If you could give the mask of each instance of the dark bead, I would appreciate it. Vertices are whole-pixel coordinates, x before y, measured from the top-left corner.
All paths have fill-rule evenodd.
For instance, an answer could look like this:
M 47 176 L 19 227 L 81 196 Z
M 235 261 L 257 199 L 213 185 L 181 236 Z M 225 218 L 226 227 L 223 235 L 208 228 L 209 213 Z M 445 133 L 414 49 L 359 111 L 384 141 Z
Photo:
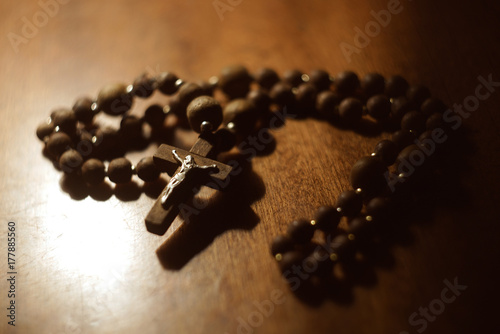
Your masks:
M 444 125 L 446 125 L 443 118 L 443 114 L 439 113 L 435 113 L 431 115 L 430 115 L 426 122 L 426 129 L 428 130 L 432 130 L 438 128 L 442 128 L 443 130 L 446 126 Z
M 198 81 L 197 83 L 201 88 L 203 92 L 202 95 L 211 96 L 213 96 L 214 91 L 216 87 L 216 85 L 210 83 L 205 81 Z
M 416 170 L 420 169 L 419 167 L 423 165 L 428 157 L 425 154 L 416 144 L 412 144 L 401 151 L 397 158 L 397 170 L 398 174 L 403 174 L 407 177 L 411 176 Z
M 163 125 L 165 118 L 166 115 L 163 110 L 163 107 L 159 105 L 155 104 L 153 104 L 147 108 L 145 112 L 144 119 L 152 128 L 161 128 Z
M 363 111 L 363 105 L 361 101 L 355 98 L 350 97 L 343 99 L 339 106 L 339 115 L 342 120 L 349 125 L 353 125 L 360 121 Z
M 395 98 L 394 99 L 392 103 L 391 112 L 392 117 L 397 121 L 400 122 L 404 115 L 412 109 L 411 105 L 406 97 L 402 96 Z
M 388 97 L 384 95 L 375 95 L 368 99 L 366 107 L 367 107 L 368 114 L 372 117 L 377 120 L 382 120 L 386 119 L 389 115 L 391 111 L 391 103 Z
M 309 220 L 302 219 L 292 221 L 288 227 L 287 231 L 289 236 L 297 243 L 306 243 L 310 241 L 314 233 L 314 227 Z
M 303 262 L 305 264 L 311 263 L 313 265 L 312 268 L 316 268 L 316 270 L 312 272 L 315 275 L 325 277 L 331 274 L 333 269 L 334 263 L 330 258 L 330 254 L 323 248 L 318 248 L 313 251 L 313 253 L 308 256 Z
M 324 91 L 319 93 L 317 97 L 316 104 L 316 108 L 320 114 L 327 118 L 331 118 L 336 115 L 336 109 L 339 105 L 342 99 L 335 93 L 331 91 Z
M 283 82 L 279 82 L 273 86 L 270 92 L 270 96 L 274 103 L 275 103 L 281 106 L 293 106 L 295 103 L 295 97 L 292 91 L 292 87 L 289 85 Z
M 170 95 L 176 93 L 181 85 L 182 85 L 182 81 L 174 74 L 169 72 L 162 72 L 156 77 L 157 87 L 160 92 L 166 95 Z
M 401 129 L 404 130 L 415 131 L 413 132 L 419 133 L 423 132 L 425 130 L 426 118 L 421 112 L 415 111 L 410 111 L 404 115 L 401 121 Z
M 414 85 L 409 88 L 406 95 L 409 101 L 413 105 L 419 109 L 423 102 L 431 96 L 431 94 L 428 88 L 422 85 Z
M 50 135 L 46 145 L 48 152 L 54 157 L 59 157 L 63 153 L 71 148 L 73 145 L 71 138 L 67 134 L 63 132 L 58 132 Z
M 120 123 L 120 131 L 123 137 L 132 139 L 137 138 L 142 136 L 142 123 L 143 125 L 142 119 L 137 118 L 136 116 L 131 115 L 127 115 L 122 118 L 122 119 Z
M 347 230 L 347 234 L 353 234 L 356 241 L 363 241 L 367 239 L 372 236 L 375 231 L 373 222 L 369 221 L 363 216 L 358 216 L 353 219 L 349 222 L 349 226 Z
M 42 122 L 37 128 L 36 132 L 37 136 L 40 140 L 44 141 L 46 137 L 50 136 L 53 132 L 54 130 L 54 126 L 53 122 Z
M 224 124 L 241 136 L 245 136 L 249 134 L 255 130 L 257 120 L 259 116 L 259 112 L 253 103 L 246 99 L 235 99 L 226 105 L 223 111 L 223 120 Z
M 271 247 L 271 252 L 274 257 L 278 254 L 282 254 L 293 250 L 294 248 L 294 243 L 292 239 L 288 236 L 284 235 L 280 235 L 276 237 L 272 240 Z
M 241 65 L 232 65 L 234 66 L 229 66 L 222 69 L 219 78 L 218 84 L 222 91 L 226 94 L 232 99 L 246 96 L 249 90 L 250 84 L 252 82 L 252 78 L 245 67 Z
M 216 131 L 217 144 L 218 142 L 217 147 L 219 152 L 225 152 L 231 150 L 236 144 L 236 137 L 235 132 L 231 130 L 224 127 Z
M 182 106 L 178 95 L 173 95 L 168 102 L 167 106 L 164 108 L 164 112 L 175 115 L 182 120 L 187 120 L 186 111 L 187 105 Z
M 93 100 L 87 97 L 82 97 L 78 99 L 77 99 L 74 104 L 72 109 L 73 109 L 76 119 L 81 122 L 85 124 L 91 124 L 93 120 L 95 113 L 93 109 L 92 110 Z
M 359 87 L 360 86 L 360 82 L 357 74 L 351 71 L 345 71 L 340 73 L 335 77 L 334 81 L 336 88 L 337 92 L 341 95 L 345 96 L 349 95 L 354 94 Z
M 404 96 L 406 93 L 408 89 L 409 85 L 407 81 L 402 76 L 396 75 L 388 78 L 386 82 L 386 86 L 385 91 L 388 96 L 393 98 L 395 97 Z
M 385 176 L 387 169 L 384 161 L 377 156 L 368 156 L 360 159 L 354 164 L 351 170 L 350 179 L 352 185 L 355 190 L 361 188 L 363 192 L 369 195 L 373 195 L 382 191 L 387 184 Z
M 98 152 L 103 153 L 107 152 L 117 146 L 120 140 L 119 132 L 113 128 L 106 126 L 97 130 L 92 140 Z
M 51 117 L 53 125 L 56 127 L 56 130 L 64 132 L 70 135 L 74 134 L 76 130 L 77 120 L 74 111 L 70 109 L 58 109 L 52 113 Z
M 444 113 L 447 109 L 447 107 L 440 99 L 431 97 L 427 99 L 422 103 L 421 108 L 421 112 L 426 116 L 430 116 L 431 114 L 438 113 Z
M 391 199 L 384 197 L 375 197 L 368 202 L 366 206 L 366 211 L 367 215 L 372 217 L 375 221 L 379 222 L 388 220 L 391 216 L 393 208 L 393 202 Z
M 314 219 L 316 223 L 315 226 L 319 229 L 326 232 L 330 232 L 336 229 L 339 223 L 341 218 L 341 214 L 334 207 L 326 206 L 322 206 L 316 211 Z
M 82 176 L 85 182 L 92 185 L 96 185 L 102 183 L 104 179 L 105 175 L 105 167 L 101 160 L 96 159 L 92 158 L 83 163 L 81 170 L 82 170 Z
M 280 81 L 278 74 L 273 70 L 268 68 L 262 68 L 256 72 L 255 77 L 255 81 L 263 88 L 268 90 L 272 88 L 276 83 Z
M 392 165 L 394 163 L 398 153 L 399 153 L 397 145 L 392 141 L 390 140 L 381 140 L 375 147 L 373 153 L 384 161 L 384 163 L 388 166 Z
M 315 108 L 317 92 L 316 88 L 310 83 L 304 83 L 296 88 L 295 95 L 299 112 L 299 114 L 304 115 L 309 114 L 313 112 Z
M 100 91 L 98 95 L 97 100 L 98 109 L 101 110 L 110 115 L 120 115 L 125 113 L 131 108 L 132 104 L 132 99 L 131 95 L 127 89 L 127 85 L 116 83 L 114 84 L 109 84 L 103 87 Z
M 364 96 L 368 97 L 379 94 L 383 94 L 385 89 L 385 79 L 381 74 L 377 73 L 370 73 L 365 75 L 361 81 L 361 88 Z
M 133 81 L 133 85 L 132 94 L 140 98 L 146 98 L 150 97 L 153 93 L 155 89 L 156 82 L 155 78 L 153 78 L 146 73 L 144 73 L 138 77 Z
M 353 190 L 348 190 L 340 194 L 337 200 L 335 205 L 337 209 L 343 216 L 352 217 L 357 215 L 361 211 L 363 204 L 362 197 Z
M 60 168 L 66 173 L 71 173 L 77 169 L 81 168 L 80 167 L 83 163 L 83 159 L 80 153 L 75 150 L 72 149 L 67 151 L 62 154 L 59 160 Z
M 301 252 L 297 251 L 292 251 L 282 254 L 281 260 L 278 262 L 281 272 L 282 270 L 282 274 L 288 270 L 292 269 L 293 266 L 300 266 L 304 258 L 304 256 Z
M 211 127 L 211 131 L 215 131 L 220 125 L 223 117 L 222 108 L 217 100 L 212 97 L 208 96 L 200 96 L 191 101 L 187 108 L 187 117 L 190 125 L 193 130 L 198 133 L 202 133 L 202 123 L 206 122 L 210 123 Z
M 116 158 L 111 161 L 108 166 L 108 177 L 112 182 L 117 183 L 125 183 L 130 181 L 133 173 L 132 164 L 128 159 L 124 158 Z
M 297 87 L 302 83 L 304 82 L 302 78 L 303 74 L 301 71 L 297 70 L 287 70 L 283 75 L 283 81 L 285 82 L 292 87 Z
M 247 99 L 255 105 L 257 109 L 258 114 L 262 115 L 269 111 L 270 106 L 272 102 L 272 101 L 269 95 L 265 92 L 261 90 L 251 90 L 247 96 Z
M 136 170 L 137 174 L 140 179 L 146 182 L 152 182 L 156 181 L 159 177 L 160 175 L 160 171 L 153 161 L 153 157 L 147 157 L 142 159 L 137 163 Z
M 415 134 L 408 130 L 400 130 L 395 132 L 392 136 L 392 140 L 396 145 L 398 149 L 398 151 L 400 151 L 406 147 L 414 142 L 417 138 Z
M 203 96 L 203 89 L 198 85 L 194 83 L 184 83 L 179 90 L 177 97 L 178 97 L 180 107 L 185 113 L 187 107 L 190 103 L 192 101 L 196 98 L 202 96 Z M 182 115 L 176 114 L 180 117 Z
M 309 75 L 309 83 L 313 85 L 315 89 L 319 92 L 326 90 L 329 90 L 332 83 L 332 81 L 329 73 L 323 70 L 319 69 L 315 70 L 313 70 Z
M 350 240 L 346 234 L 342 234 L 335 237 L 332 241 L 330 245 L 332 252 L 338 257 L 334 260 L 345 262 L 343 261 L 349 261 L 353 259 L 356 252 L 356 248 L 354 242 Z

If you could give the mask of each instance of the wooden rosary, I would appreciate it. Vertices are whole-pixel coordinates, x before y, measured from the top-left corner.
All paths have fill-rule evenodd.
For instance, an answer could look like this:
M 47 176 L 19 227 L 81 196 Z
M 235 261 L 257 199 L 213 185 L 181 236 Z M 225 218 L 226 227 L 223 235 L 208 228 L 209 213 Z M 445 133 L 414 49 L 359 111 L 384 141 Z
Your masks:
M 333 123 L 355 128 L 364 119 L 387 131 L 393 132 L 391 140 L 382 140 L 375 147 L 372 154 L 362 158 L 353 165 L 350 177 L 352 188 L 341 193 L 334 206 L 325 206 L 318 209 L 313 219 L 299 219 L 290 223 L 286 235 L 276 237 L 272 242 L 271 251 L 284 275 L 295 266 L 308 266 L 318 276 L 330 276 L 335 264 L 352 262 L 358 249 L 382 232 L 392 218 L 400 195 L 411 191 L 411 184 L 433 168 L 435 160 L 428 146 L 443 143 L 450 130 L 443 118 L 446 107 L 442 101 L 432 96 L 425 86 L 410 86 L 402 76 L 393 76 L 387 79 L 374 72 L 360 79 L 349 70 L 332 77 L 324 70 L 315 70 L 308 74 L 295 70 L 288 71 L 281 77 L 273 70 L 264 68 L 251 75 L 244 66 L 226 67 L 208 82 L 186 83 L 172 73 L 166 72 L 154 77 L 144 74 L 137 78 L 132 85 L 116 84 L 107 85 L 99 93 L 96 100 L 86 97 L 77 99 L 72 109 L 56 109 L 47 121 L 37 127 L 37 137 L 44 142 L 46 155 L 52 159 L 56 167 L 67 173 L 80 177 L 91 187 L 101 184 L 106 177 L 113 183 L 129 183 L 134 173 L 145 182 L 155 182 L 164 171 L 172 177 L 145 219 L 147 230 L 162 236 L 179 213 L 179 205 L 193 196 L 193 188 L 202 185 L 213 186 L 225 181 L 231 173 L 233 167 L 214 160 L 218 154 L 230 150 L 258 129 L 267 128 L 274 114 L 286 108 L 287 113 L 300 117 L 317 117 Z M 189 127 L 200 135 L 193 147 L 187 151 L 162 143 L 153 157 L 143 158 L 135 167 L 123 155 L 138 141 L 160 141 L 167 117 L 173 117 L 179 126 Z M 141 118 L 129 114 L 134 98 L 149 98 L 156 90 L 171 97 L 165 107 L 155 104 L 148 107 Z M 119 129 L 97 127 L 93 117 L 99 113 L 122 117 Z M 347 230 L 338 228 L 341 219 L 348 220 Z M 144 135 L 144 123 L 151 129 L 147 140 Z M 328 244 L 317 247 L 318 233 L 320 242 Z

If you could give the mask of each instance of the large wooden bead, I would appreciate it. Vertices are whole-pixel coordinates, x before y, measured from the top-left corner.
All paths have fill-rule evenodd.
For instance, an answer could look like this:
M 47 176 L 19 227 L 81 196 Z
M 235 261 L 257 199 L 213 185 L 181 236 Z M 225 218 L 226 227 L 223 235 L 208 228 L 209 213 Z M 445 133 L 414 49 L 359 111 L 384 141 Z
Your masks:
M 338 73 L 334 80 L 337 92 L 341 95 L 345 96 L 349 95 L 354 94 L 360 85 L 360 81 L 356 73 L 349 71 L 345 71 Z
M 178 90 L 181 83 L 176 75 L 170 72 L 163 72 L 158 75 L 156 79 L 158 88 L 160 92 L 166 95 L 170 95 L 175 93 Z
M 296 87 L 300 85 L 300 84 L 304 82 L 302 78 L 303 78 L 303 73 L 300 71 L 295 69 L 293 70 L 287 70 L 283 75 L 283 81 L 292 87 Z
M 98 95 L 97 100 L 98 109 L 101 110 L 110 115 L 120 115 L 125 113 L 131 108 L 132 104 L 132 100 L 131 95 L 127 90 L 127 86 L 123 84 L 117 83 L 109 84 L 103 87 L 100 91 Z
M 345 262 L 351 261 L 354 257 L 356 250 L 355 243 L 351 240 L 350 240 L 346 234 L 342 234 L 335 237 L 330 244 L 332 252 L 335 256 L 334 260 L 338 261 Z
M 409 86 L 408 82 L 403 77 L 399 75 L 395 75 L 388 78 L 386 82 L 386 89 L 385 91 L 388 96 L 393 98 L 395 97 L 404 96 Z
M 202 87 L 201 88 L 198 84 L 192 83 L 187 83 L 183 85 L 180 88 L 177 96 L 179 103 L 180 107 L 185 113 L 187 107 L 191 101 L 200 96 L 203 96 L 204 91 Z M 179 113 L 178 116 L 180 116 Z
M 275 103 L 281 106 L 293 106 L 295 103 L 295 97 L 292 91 L 292 86 L 284 82 L 279 82 L 273 86 L 270 92 L 270 96 L 274 103 Z
M 145 122 L 149 124 L 151 127 L 156 129 L 162 127 L 165 119 L 166 115 L 164 112 L 163 107 L 157 104 L 153 104 L 147 108 L 145 112 L 144 117 Z
M 241 136 L 245 136 L 251 133 L 255 128 L 259 113 L 256 107 L 253 103 L 246 99 L 235 99 L 227 104 L 223 112 L 223 116 L 224 124 L 234 130 L 237 134 Z
M 386 181 L 385 175 L 387 171 L 386 165 L 383 160 L 376 156 L 368 156 L 360 159 L 353 165 L 350 176 L 350 180 L 353 187 L 355 189 L 361 188 L 365 194 L 375 194 L 383 190 L 387 182 Z
M 37 128 L 36 133 L 38 138 L 43 141 L 54 132 L 54 126 L 53 122 L 42 122 Z
M 363 216 L 358 216 L 353 219 L 349 222 L 349 226 L 347 232 L 354 235 L 357 241 L 362 241 L 366 240 L 373 235 L 375 231 L 373 222 L 369 221 Z
M 303 116 L 309 114 L 313 113 L 315 109 L 316 99 L 318 90 L 315 87 L 315 86 L 309 83 L 302 83 L 295 91 L 295 96 L 297 103 L 297 109 L 299 114 Z
M 122 119 L 120 123 L 120 132 L 122 136 L 122 138 L 129 139 L 133 139 L 138 138 L 142 136 L 142 128 L 143 120 L 133 115 L 127 115 L 122 118 Z
M 325 90 L 329 90 L 332 83 L 332 81 L 330 77 L 330 74 L 324 70 L 318 69 L 311 71 L 309 75 L 309 83 L 313 85 L 317 92 L 320 92 Z
M 156 80 L 148 74 L 147 73 L 143 73 L 143 74 L 137 77 L 133 82 L 133 87 L 132 94 L 140 98 L 147 98 L 151 96 L 155 90 Z
M 368 99 L 366 106 L 369 115 L 377 120 L 382 120 L 386 119 L 389 115 L 391 111 L 391 103 L 388 98 L 384 95 L 375 95 Z
M 334 207 L 326 206 L 321 206 L 316 212 L 314 217 L 315 225 L 320 230 L 327 232 L 331 232 L 336 229 L 339 223 L 341 218 L 341 214 Z
M 401 121 L 401 128 L 402 130 L 406 130 L 413 131 L 417 133 L 420 133 L 424 131 L 426 126 L 426 117 L 420 112 L 416 111 L 412 111 L 407 113 L 403 116 L 403 117 Z
M 394 163 L 397 156 L 399 152 L 398 147 L 393 141 L 389 140 L 383 140 L 378 143 L 377 144 L 374 149 L 373 154 L 381 158 L 385 163 L 388 167 Z
M 108 166 L 108 176 L 110 180 L 115 183 L 125 183 L 130 181 L 133 174 L 132 165 L 128 159 L 124 158 L 116 158 L 111 161 Z
M 76 130 L 77 119 L 73 110 L 69 109 L 59 109 L 51 113 L 51 117 L 53 125 L 60 131 L 64 132 L 70 135 L 74 134 Z
M 262 68 L 256 72 L 255 75 L 255 81 L 263 88 L 268 90 L 272 88 L 273 85 L 277 83 L 280 79 L 278 75 L 274 70 L 267 68 Z
M 234 66 L 229 66 L 222 69 L 219 78 L 218 84 L 222 91 L 226 94 L 232 99 L 246 96 L 249 90 L 250 85 L 252 78 L 247 70 L 244 66 L 240 65 L 232 65 Z
M 88 97 L 81 97 L 76 100 L 73 106 L 73 109 L 76 119 L 81 122 L 85 124 L 89 124 L 92 123 L 95 113 L 93 109 L 92 110 L 93 100 Z
M 83 162 L 83 158 L 79 152 L 75 150 L 72 149 L 67 151 L 62 154 L 59 160 L 59 163 L 61 168 L 64 172 L 69 174 L 80 168 Z
M 319 93 L 316 100 L 316 108 L 321 115 L 329 119 L 336 116 L 336 109 L 339 105 L 342 99 L 335 93 L 331 91 L 324 91 Z
M 59 157 L 63 153 L 71 148 L 73 145 L 71 138 L 67 134 L 63 132 L 58 132 L 50 135 L 46 145 L 48 152 L 54 157 Z
M 426 99 L 430 98 L 431 94 L 429 90 L 426 86 L 420 85 L 414 85 L 409 88 L 406 95 L 408 99 L 415 107 L 419 108 Z
M 201 127 L 203 122 L 209 122 L 212 127 L 212 131 L 215 131 L 220 125 L 222 121 L 222 109 L 218 101 L 212 97 L 208 96 L 201 96 L 196 98 L 188 105 L 187 110 L 187 117 L 192 130 L 200 134 L 202 130 Z
M 360 121 L 363 111 L 363 105 L 361 101 L 355 98 L 349 97 L 351 98 L 346 98 L 340 103 L 339 108 L 339 115 L 342 121 L 344 121 L 346 124 L 353 125 Z
M 294 221 L 289 225 L 287 230 L 288 234 L 291 238 L 293 240 L 298 243 L 305 243 L 311 240 L 314 233 L 314 226 L 308 220 L 304 219 L 300 219 Z
M 400 151 L 409 145 L 411 145 L 417 138 L 415 134 L 409 130 L 399 130 L 395 132 L 394 132 L 392 136 L 392 140 L 396 145 L 398 149 L 398 151 Z
M 361 88 L 364 95 L 364 96 L 369 97 L 375 95 L 384 93 L 385 85 L 385 80 L 383 76 L 381 74 L 377 73 L 370 73 L 366 75 L 365 75 L 361 81 Z
M 137 174 L 139 178 L 146 182 L 153 182 L 157 180 L 160 175 L 160 171 L 154 162 L 153 157 L 148 157 L 140 160 L 136 167 Z
M 336 206 L 338 212 L 344 216 L 351 217 L 356 216 L 361 211 L 363 203 L 362 197 L 353 190 L 348 190 L 341 193 L 337 199 L 335 206 Z
M 267 111 L 268 113 L 272 101 L 268 93 L 264 92 L 265 91 L 259 89 L 259 90 L 251 90 L 247 96 L 247 99 L 255 105 L 258 110 L 259 115 L 264 115 Z
M 85 182 L 91 185 L 96 185 L 102 183 L 104 179 L 105 175 L 105 167 L 102 161 L 94 158 L 91 158 L 83 163 L 81 169 L 83 178 Z
M 391 110 L 391 115 L 394 120 L 399 123 L 403 117 L 407 112 L 411 111 L 412 107 L 411 104 L 406 97 L 402 96 L 396 98 L 394 98 L 392 103 Z

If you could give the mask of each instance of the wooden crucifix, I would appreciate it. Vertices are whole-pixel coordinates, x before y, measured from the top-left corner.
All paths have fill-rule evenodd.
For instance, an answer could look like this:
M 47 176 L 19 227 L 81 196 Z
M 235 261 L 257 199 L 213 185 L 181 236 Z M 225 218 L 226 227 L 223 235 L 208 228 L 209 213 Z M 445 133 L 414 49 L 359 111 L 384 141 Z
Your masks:
M 194 195 L 193 188 L 200 185 L 218 184 L 210 181 L 216 180 L 225 181 L 232 169 L 232 167 L 211 159 L 217 154 L 212 133 L 203 133 L 199 137 L 189 152 L 169 145 L 163 144 L 159 147 L 153 158 L 156 165 L 163 171 L 167 172 L 171 177 L 169 182 L 162 192 L 145 219 L 147 230 L 158 235 L 163 235 L 171 224 L 180 211 L 179 206 Z

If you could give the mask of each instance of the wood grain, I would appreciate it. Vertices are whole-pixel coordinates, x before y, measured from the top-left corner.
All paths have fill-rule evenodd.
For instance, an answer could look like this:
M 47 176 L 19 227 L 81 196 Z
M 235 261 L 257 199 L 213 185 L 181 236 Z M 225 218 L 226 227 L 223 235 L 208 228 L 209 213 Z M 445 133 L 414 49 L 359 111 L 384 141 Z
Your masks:
M 468 287 L 426 324 L 425 333 L 497 333 L 499 233 L 498 217 L 500 93 L 496 85 L 463 122 L 467 140 L 454 147 L 457 154 L 440 176 L 430 180 L 427 194 L 414 209 L 411 223 L 394 232 L 394 244 L 377 249 L 380 261 L 369 267 L 341 293 L 328 293 L 329 289 L 316 291 L 322 298 L 294 295 L 280 275 L 267 247 L 274 236 L 285 231 L 288 222 L 299 217 L 310 217 L 319 205 L 331 203 L 348 186 L 349 167 L 388 134 L 369 136 L 313 119 L 287 120 L 285 126 L 270 131 L 274 140 L 254 157 L 250 143 L 241 154 L 224 156 L 226 162 L 233 159 L 240 163 L 241 173 L 223 193 L 204 188 L 191 203 L 200 207 L 199 213 L 173 223 L 176 233 L 160 237 L 146 232 L 144 218 L 162 187 L 144 187 L 140 181 L 122 187 L 104 186 L 96 190 L 73 184 L 42 155 L 42 145 L 35 136 L 35 128 L 58 106 L 71 106 L 79 95 L 95 96 L 104 83 L 129 82 L 146 70 L 153 74 L 169 69 L 185 80 L 206 80 L 228 64 L 243 63 L 253 72 L 264 66 L 275 68 L 280 73 L 295 67 L 306 72 L 319 67 L 333 73 L 349 68 L 362 75 L 376 70 L 384 75 L 402 74 L 412 83 L 423 83 L 450 106 L 469 102 L 482 78 L 500 81 L 498 20 L 500 8 L 498 1 L 402 1 L 389 22 L 368 37 L 349 58 L 344 55 L 340 43 L 355 45 L 358 28 L 363 32 L 378 13 L 395 3 L 387 0 L 351 1 L 229 1 L 221 20 L 212 0 L 167 1 L 33 1 L 2 2 L 0 14 L 0 156 L 3 162 L 0 172 L 1 262 L 0 304 L 2 333 L 239 333 L 415 333 L 424 326 L 412 324 L 409 319 L 421 307 L 438 306 L 447 279 Z M 7 325 L 7 224 L 16 222 L 16 327 Z M 192 134 L 177 130 L 170 144 L 187 149 L 196 141 Z M 157 149 L 153 146 L 127 156 L 135 163 Z M 147 103 L 137 103 L 133 112 L 140 114 Z M 40 3 L 59 4 L 44 10 Z

